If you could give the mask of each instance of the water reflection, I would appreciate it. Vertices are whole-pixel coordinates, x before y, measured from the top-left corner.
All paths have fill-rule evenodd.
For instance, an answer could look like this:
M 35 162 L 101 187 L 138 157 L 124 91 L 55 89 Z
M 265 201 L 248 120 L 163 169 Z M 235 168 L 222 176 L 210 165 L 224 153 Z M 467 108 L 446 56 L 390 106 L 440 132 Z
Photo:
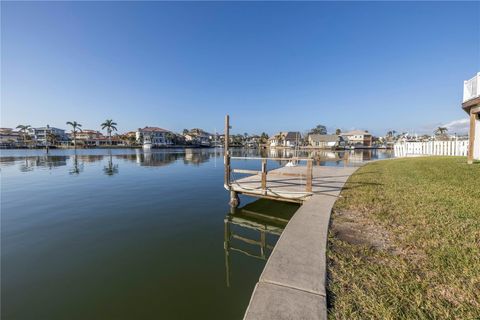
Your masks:
M 290 158 L 295 156 L 308 158 L 312 158 L 321 163 L 328 162 L 335 162 L 339 164 L 346 162 L 347 165 L 351 163 L 359 163 L 372 160 L 381 159 L 392 158 L 393 154 L 391 150 L 379 149 L 368 149 L 346 150 L 341 151 L 321 150 L 300 150 L 295 152 L 293 149 L 271 149 L 267 151 L 265 150 L 269 157 L 274 158 Z
M 112 156 L 111 151 L 109 154 L 107 166 L 104 166 L 104 173 L 109 176 L 112 176 L 118 173 L 118 164 L 113 164 Z
M 122 150 L 110 150 L 103 150 L 107 154 L 94 154 L 102 150 L 91 151 L 92 154 L 79 153 L 75 150 L 73 154 L 68 150 L 56 150 L 57 154 L 30 155 L 18 156 L 26 151 L 20 150 L 9 150 L 13 156 L 1 154 L 0 159 L 0 167 L 17 166 L 20 172 L 28 172 L 38 168 L 50 170 L 68 165 L 70 166 L 69 173 L 77 175 L 85 170 L 84 165 L 91 163 L 106 161 L 103 170 L 106 175 L 114 175 L 118 173 L 120 164 L 116 163 L 114 159 L 134 162 L 140 166 L 152 166 L 156 167 L 167 166 L 179 161 L 186 165 L 199 166 L 208 162 L 213 158 L 215 160 L 223 158 L 223 149 L 182 149 L 166 150 L 144 151 L 140 149 Z M 301 150 L 296 153 L 290 149 L 247 149 L 235 148 L 231 150 L 231 155 L 235 157 L 255 157 L 288 158 L 295 156 L 313 158 L 316 165 L 332 165 L 336 166 L 347 165 L 357 165 L 366 161 L 394 157 L 390 151 L 373 149 L 344 151 L 312 150 Z M 277 161 L 280 166 L 285 163 Z M 125 152 L 119 154 L 116 152 Z
M 43 155 L 45 156 L 25 157 L 0 157 L 0 166 L 5 167 L 12 166 L 17 164 L 18 168 L 21 172 L 25 172 L 32 171 L 36 167 L 40 167 L 50 169 L 67 165 L 68 156 L 51 156 Z
M 225 255 L 226 285 L 230 288 L 232 272 L 230 256 L 233 251 L 255 259 L 267 260 L 271 253 L 276 242 L 290 219 L 298 209 L 299 205 L 291 203 L 278 202 L 264 199 L 259 199 L 240 208 L 231 208 L 224 220 L 224 247 Z
M 81 164 L 79 164 L 78 160 L 78 156 L 75 151 L 74 155 L 73 156 L 73 163 L 72 167 L 69 172 L 69 173 L 73 175 L 78 175 L 82 170 L 83 172 L 83 163 Z

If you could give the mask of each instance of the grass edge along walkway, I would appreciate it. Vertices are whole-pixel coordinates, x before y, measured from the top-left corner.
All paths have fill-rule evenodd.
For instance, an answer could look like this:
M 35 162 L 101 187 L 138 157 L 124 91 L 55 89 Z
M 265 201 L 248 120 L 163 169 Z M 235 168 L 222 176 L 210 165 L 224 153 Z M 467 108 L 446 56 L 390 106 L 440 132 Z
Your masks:
M 364 166 L 351 176 L 334 207 L 329 235 L 328 256 L 328 287 L 329 319 L 480 319 L 480 162 L 467 166 L 465 157 L 423 157 L 397 159 L 370 163 Z

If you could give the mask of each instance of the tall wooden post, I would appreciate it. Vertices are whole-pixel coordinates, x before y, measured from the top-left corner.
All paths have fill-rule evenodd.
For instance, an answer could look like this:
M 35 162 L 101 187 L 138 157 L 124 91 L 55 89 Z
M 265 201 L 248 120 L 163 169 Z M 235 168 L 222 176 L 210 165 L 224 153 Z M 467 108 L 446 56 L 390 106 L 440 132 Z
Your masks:
M 473 108 L 470 111 L 470 123 L 469 140 L 469 144 L 468 155 L 467 160 L 468 164 L 472 164 L 473 162 L 474 151 L 475 137 L 476 114 L 472 112 L 474 111 Z
M 229 120 L 229 115 L 225 115 L 225 130 L 224 135 L 225 133 L 224 150 L 224 161 L 225 167 L 224 184 L 226 189 L 230 190 L 230 206 L 235 208 L 239 206 L 240 202 L 237 192 L 231 189 L 231 175 L 230 177 L 231 172 L 231 168 L 229 148 L 229 131 L 230 127 Z
M 307 161 L 307 165 L 306 182 L 306 192 L 312 192 L 313 188 L 312 189 L 313 171 L 313 159 L 308 159 Z
M 229 131 L 230 127 L 229 122 L 229 115 L 226 115 L 225 118 L 224 140 L 224 163 L 225 169 L 224 182 L 225 188 L 229 189 L 230 187 L 230 165 L 229 144 Z

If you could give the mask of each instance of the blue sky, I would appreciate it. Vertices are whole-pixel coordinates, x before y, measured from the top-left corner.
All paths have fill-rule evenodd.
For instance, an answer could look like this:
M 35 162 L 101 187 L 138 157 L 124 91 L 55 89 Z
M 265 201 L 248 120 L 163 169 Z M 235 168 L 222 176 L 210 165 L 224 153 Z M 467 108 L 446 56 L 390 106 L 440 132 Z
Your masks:
M 1 104 L 1 126 L 14 127 L 18 124 L 65 126 L 66 121 L 77 120 L 86 128 L 98 129 L 104 119 L 113 118 L 122 132 L 149 125 L 180 131 L 184 128 L 201 127 L 209 131 L 222 131 L 224 114 L 230 113 L 234 133 L 273 133 L 280 130 L 306 130 L 320 123 L 331 129 L 367 129 L 376 134 L 384 134 L 387 129 L 429 131 L 437 125 L 456 121 L 465 122 L 466 114 L 460 109 L 463 81 L 480 71 L 480 2 L 136 2 L 1 2 Z

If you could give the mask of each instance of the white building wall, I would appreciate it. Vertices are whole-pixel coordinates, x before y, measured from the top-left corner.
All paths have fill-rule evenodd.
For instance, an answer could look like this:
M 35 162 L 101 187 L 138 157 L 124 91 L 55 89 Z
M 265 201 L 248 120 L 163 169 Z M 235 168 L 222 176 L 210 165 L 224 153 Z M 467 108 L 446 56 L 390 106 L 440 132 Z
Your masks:
M 480 160 L 480 121 L 478 118 L 475 123 L 475 133 L 474 152 L 474 159 L 479 160 Z

